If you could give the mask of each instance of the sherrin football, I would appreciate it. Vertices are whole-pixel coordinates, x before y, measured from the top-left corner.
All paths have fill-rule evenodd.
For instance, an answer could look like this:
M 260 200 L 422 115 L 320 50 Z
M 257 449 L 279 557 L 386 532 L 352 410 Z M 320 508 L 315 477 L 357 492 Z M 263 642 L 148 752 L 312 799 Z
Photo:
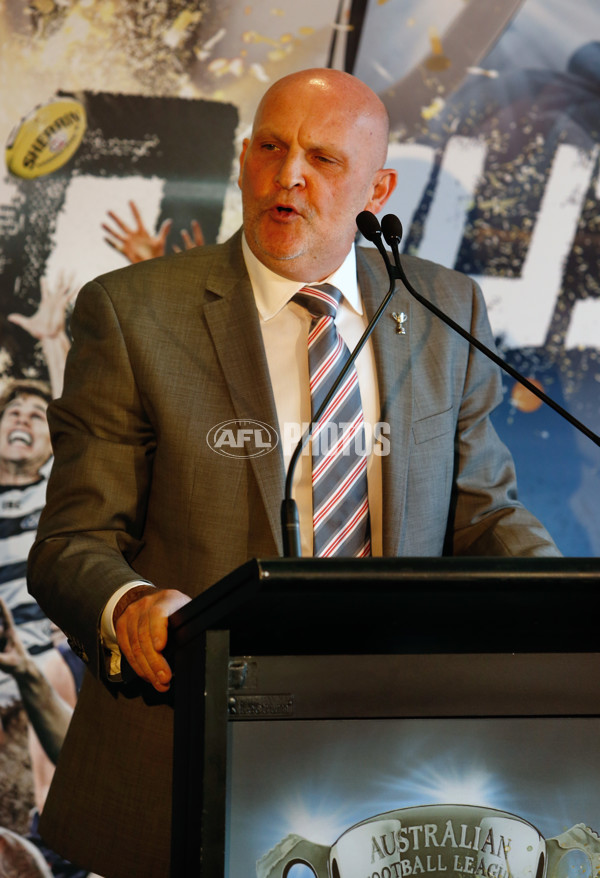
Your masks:
M 10 172 L 19 177 L 29 179 L 52 173 L 64 165 L 73 155 L 79 147 L 86 129 L 86 113 L 82 103 L 71 97 L 57 97 L 44 104 L 37 107 L 20 121 L 11 133 L 6 148 L 6 163 Z

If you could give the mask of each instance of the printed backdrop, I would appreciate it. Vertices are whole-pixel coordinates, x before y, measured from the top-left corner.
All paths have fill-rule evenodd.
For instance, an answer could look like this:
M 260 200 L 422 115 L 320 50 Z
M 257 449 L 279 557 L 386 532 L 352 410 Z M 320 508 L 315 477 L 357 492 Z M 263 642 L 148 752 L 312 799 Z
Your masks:
M 81 146 L 62 168 L 28 181 L 4 171 L 0 179 L 0 375 L 45 375 L 40 342 L 6 317 L 13 313 L 31 315 L 38 305 L 42 278 L 52 291 L 67 282 L 76 288 L 100 271 L 126 264 L 127 258 L 108 244 L 103 222 L 120 233 L 108 210 L 133 229 L 132 201 L 150 235 L 172 220 L 165 247 L 182 246 L 181 232 L 197 219 L 207 242 L 225 239 L 240 223 L 240 204 L 235 181 L 237 154 L 259 98 L 270 81 L 298 68 L 327 64 L 352 70 L 383 96 L 393 120 L 389 162 L 398 168 L 401 182 L 386 211 L 397 213 L 405 227 L 403 249 L 466 271 L 481 283 L 500 348 L 505 358 L 595 432 L 600 427 L 598 354 L 600 321 L 598 250 L 600 51 L 600 11 L 594 1 L 541 0 L 338 0 L 225 3 L 208 0 L 141 3 L 130 0 L 33 0 L 5 0 L 0 6 L 2 28 L 0 130 L 5 143 L 22 118 L 59 94 L 71 94 L 86 107 L 87 125 Z M 598 447 L 507 378 L 505 400 L 494 421 L 517 461 L 522 499 L 544 520 L 567 556 L 597 555 L 600 545 Z
M 596 0 L 298 0 L 153 0 L 0 0 L 0 139 L 11 144 L 24 119 L 53 100 L 74 100 L 85 112 L 84 136 L 71 157 L 57 168 L 28 178 L 0 169 L 0 377 L 48 377 L 43 342 L 22 319 L 36 314 L 43 294 L 58 297 L 101 272 L 167 249 L 227 238 L 241 223 L 236 158 L 261 93 L 274 78 L 305 67 L 328 65 L 353 71 L 383 97 L 393 122 L 388 162 L 399 170 L 399 186 L 385 212 L 397 213 L 405 228 L 402 249 L 465 271 L 481 283 L 500 350 L 508 360 L 593 431 L 600 429 L 600 270 L 599 266 L 600 8 Z M 596 556 L 600 549 L 600 453 L 597 446 L 506 376 L 504 401 L 494 417 L 497 429 L 514 452 L 522 500 L 546 523 L 565 555 Z

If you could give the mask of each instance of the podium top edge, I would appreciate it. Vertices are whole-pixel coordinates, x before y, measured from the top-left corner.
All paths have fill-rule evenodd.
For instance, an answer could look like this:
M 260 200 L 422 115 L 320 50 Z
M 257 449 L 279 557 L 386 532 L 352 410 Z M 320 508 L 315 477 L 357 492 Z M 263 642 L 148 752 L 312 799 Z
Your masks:
M 422 592 L 440 594 L 467 592 L 480 595 L 482 591 L 491 597 L 501 592 L 514 595 L 525 603 L 543 594 L 546 598 L 563 598 L 566 588 L 572 600 L 575 596 L 573 592 L 579 590 L 595 602 L 600 596 L 600 558 L 503 557 L 379 558 L 358 559 L 284 558 L 253 558 L 231 572 L 170 617 L 170 630 L 177 631 L 194 617 L 216 620 L 260 595 L 277 595 L 284 600 L 296 594 L 299 589 L 319 602 L 347 596 L 349 592 L 367 587 L 372 600 L 377 594 L 392 597 L 400 592 L 405 600 Z

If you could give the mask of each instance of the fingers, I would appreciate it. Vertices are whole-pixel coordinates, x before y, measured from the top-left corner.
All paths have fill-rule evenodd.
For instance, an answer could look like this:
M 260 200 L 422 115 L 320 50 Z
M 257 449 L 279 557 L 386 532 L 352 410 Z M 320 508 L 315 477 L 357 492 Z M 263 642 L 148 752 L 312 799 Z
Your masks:
M 142 232 L 147 234 L 145 227 L 143 223 L 141 215 L 138 208 L 136 204 L 133 200 L 130 200 L 129 203 L 130 208 L 136 222 L 138 231 Z
M 41 294 L 40 299 L 42 304 L 48 297 L 49 295 L 49 288 L 46 277 L 44 275 L 40 280 L 40 290 Z
M 205 242 L 203 232 L 199 223 L 197 220 L 192 220 L 192 229 L 194 240 L 196 246 L 203 246 Z
M 8 607 L 4 601 L 0 598 L 0 668 L 11 675 L 15 674 L 22 670 L 27 657 L 25 649 L 17 634 L 12 615 Z
M 78 292 L 78 288 L 75 282 L 75 274 L 72 272 L 67 273 L 63 269 L 58 275 L 56 283 L 56 296 L 62 299 L 64 305 L 69 304 L 76 296 Z
M 191 237 L 187 230 L 182 230 L 181 233 L 182 239 L 184 243 L 185 249 L 191 249 L 199 246 L 203 246 L 205 242 L 204 236 L 200 225 L 197 220 L 192 220 L 191 224 L 192 232 Z
M 107 224 L 103 223 L 101 227 L 107 234 L 111 239 L 105 237 L 105 241 L 114 245 L 112 246 L 119 246 L 114 242 L 118 242 L 123 245 L 127 239 L 124 235 L 121 235 Z
M 188 597 L 175 590 L 163 590 L 141 598 L 130 604 L 117 621 L 116 626 L 117 639 L 122 652 L 135 673 L 148 682 L 159 692 L 168 691 L 172 675 L 170 667 L 162 654 L 167 642 L 168 630 L 168 617 L 178 608 L 189 601 Z
M 166 243 L 167 238 L 172 226 L 173 222 L 171 219 L 165 219 L 161 225 L 158 233 L 155 239 L 162 245 L 163 249 Z
M 107 213 L 109 217 L 121 230 L 125 235 L 131 235 L 133 232 L 114 212 L 109 210 Z M 109 226 L 107 228 L 106 224 L 102 224 L 102 228 L 108 231 L 111 231 Z M 114 231 L 115 237 L 119 237 Z
M 160 625 L 167 625 L 166 619 L 155 606 L 150 598 L 142 598 L 129 606 L 118 620 L 116 628 L 117 638 L 121 650 L 134 672 L 152 685 L 157 691 L 164 692 L 168 690 L 171 677 L 171 671 L 168 664 L 155 645 L 160 643 Z
M 11 611 L 8 606 L 2 598 L 0 598 L 0 615 L 3 617 L 5 629 L 11 633 L 15 630 L 14 626 L 14 622 Z
M 56 306 L 65 307 L 75 299 L 79 289 L 75 282 L 75 276 L 73 272 L 68 274 L 62 269 L 54 280 L 54 284 L 49 285 L 46 275 L 40 278 L 40 288 L 41 292 L 40 303 L 40 307 L 45 305 L 48 307 Z M 108 227 L 102 226 L 107 231 L 109 231 Z
M 186 250 L 192 249 L 196 245 L 194 245 L 188 232 L 185 229 L 181 231 L 181 236 L 184 246 Z
M 104 237 L 104 242 L 120 253 L 124 255 L 124 247 L 122 244 L 118 244 L 109 237 Z

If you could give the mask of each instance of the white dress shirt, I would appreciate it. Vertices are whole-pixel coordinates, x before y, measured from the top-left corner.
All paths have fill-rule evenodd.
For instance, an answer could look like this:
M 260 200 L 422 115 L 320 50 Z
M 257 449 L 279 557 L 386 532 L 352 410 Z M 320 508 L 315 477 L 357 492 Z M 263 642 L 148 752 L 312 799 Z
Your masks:
M 305 284 L 276 275 L 256 258 L 243 238 L 242 247 L 256 302 L 275 402 L 286 470 L 291 456 L 304 428 L 309 425 L 311 413 L 307 341 L 311 318 L 306 308 L 289 301 Z M 355 251 L 353 246 L 343 263 L 333 274 L 319 282 L 329 282 L 342 291 L 342 297 L 336 318 L 336 327 L 351 352 L 368 324 L 358 288 Z M 310 449 L 307 444 L 298 463 L 293 483 L 293 494 L 298 506 L 303 556 L 311 556 L 313 552 L 312 523 L 312 487 Z M 369 440 L 380 417 L 379 395 L 374 355 L 370 340 L 356 359 L 356 364 L 366 432 Z M 372 555 L 382 555 L 382 526 L 381 456 L 370 453 L 367 471 L 372 550 Z

